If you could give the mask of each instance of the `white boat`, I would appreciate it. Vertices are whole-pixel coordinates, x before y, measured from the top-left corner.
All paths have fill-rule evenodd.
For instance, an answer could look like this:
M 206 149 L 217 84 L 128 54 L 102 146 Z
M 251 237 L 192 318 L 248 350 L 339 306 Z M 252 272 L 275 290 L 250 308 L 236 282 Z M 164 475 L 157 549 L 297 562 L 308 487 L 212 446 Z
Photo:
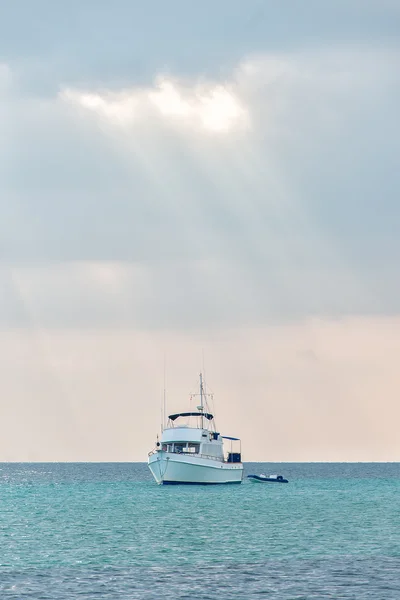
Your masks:
M 166 428 L 162 428 L 161 441 L 157 441 L 156 447 L 148 454 L 148 466 L 158 484 L 216 484 L 241 483 L 243 478 L 243 466 L 241 459 L 240 439 L 228 436 L 222 436 L 216 429 L 214 418 L 207 407 L 207 395 L 204 390 L 202 374 L 200 374 L 200 404 L 195 412 L 184 412 L 169 415 Z M 230 441 L 230 449 L 224 453 L 224 440 Z M 238 451 L 233 451 L 233 444 L 239 443 Z

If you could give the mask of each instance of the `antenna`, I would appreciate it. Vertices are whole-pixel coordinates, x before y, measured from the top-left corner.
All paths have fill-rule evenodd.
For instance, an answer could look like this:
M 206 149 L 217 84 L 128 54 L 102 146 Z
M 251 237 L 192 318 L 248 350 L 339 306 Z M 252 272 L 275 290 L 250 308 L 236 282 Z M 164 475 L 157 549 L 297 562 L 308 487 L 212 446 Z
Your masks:
M 205 363 L 204 354 L 204 350 L 202 347 L 202 371 L 204 378 L 204 390 L 206 394 L 206 376 Z
M 166 412 L 166 361 L 165 352 L 164 355 L 164 380 L 163 399 L 163 419 L 162 430 L 165 428 L 166 424 L 167 415 Z
M 200 374 L 200 400 L 201 420 L 201 424 L 202 430 L 204 427 L 204 412 L 203 393 L 203 377 L 201 372 Z

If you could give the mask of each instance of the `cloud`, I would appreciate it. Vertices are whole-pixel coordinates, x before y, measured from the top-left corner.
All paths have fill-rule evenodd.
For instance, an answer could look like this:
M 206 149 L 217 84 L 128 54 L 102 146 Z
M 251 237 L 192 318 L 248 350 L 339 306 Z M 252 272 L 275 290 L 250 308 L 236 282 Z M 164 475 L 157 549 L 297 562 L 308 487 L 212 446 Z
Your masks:
M 399 248 L 396 224 L 400 217 L 397 200 L 398 172 L 394 167 L 399 148 L 397 105 L 400 88 L 398 73 L 399 55 L 394 50 L 337 48 L 327 51 L 252 56 L 243 59 L 225 78 L 155 76 L 153 85 L 132 85 L 119 89 L 61 87 L 59 95 L 42 98 L 18 95 L 18 87 L 10 85 L 2 97 L 14 128 L 6 143 L 10 159 L 1 181 L 1 202 L 5 217 L 0 224 L 2 258 L 41 322 L 50 325 L 110 325 L 200 327 L 205 325 L 258 322 L 315 315 L 329 315 L 397 313 L 398 284 L 395 273 Z M 93 273 L 106 273 L 112 283 L 100 293 Z M 15 320 L 21 312 L 11 311 Z
M 10 85 L 11 81 L 11 71 L 10 67 L 6 64 L 4 63 L 0 63 L 0 92 L 4 92 Z
M 175 118 L 185 125 L 189 124 L 197 128 L 212 132 L 227 132 L 236 127 L 243 127 L 247 125 L 248 113 L 240 104 L 234 94 L 221 84 L 208 85 L 204 84 L 196 84 L 194 88 L 186 88 L 165 77 L 158 76 L 152 89 L 130 89 L 117 92 L 107 91 L 102 93 L 82 92 L 68 88 L 62 91 L 60 95 L 61 99 L 93 112 L 100 118 L 122 127 L 133 124 L 143 116 L 143 112 L 150 111 L 149 118 L 155 117 L 153 111 L 165 118 Z

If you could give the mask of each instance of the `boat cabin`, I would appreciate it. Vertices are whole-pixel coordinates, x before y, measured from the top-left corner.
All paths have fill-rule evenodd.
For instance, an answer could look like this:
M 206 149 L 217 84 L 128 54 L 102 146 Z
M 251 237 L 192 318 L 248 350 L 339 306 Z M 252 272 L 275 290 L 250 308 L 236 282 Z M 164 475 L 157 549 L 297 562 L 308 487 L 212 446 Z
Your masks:
M 241 458 L 240 447 L 238 452 L 233 452 L 231 447 L 231 451 L 224 457 L 224 448 L 223 443 L 224 439 L 231 441 L 231 446 L 233 441 L 241 442 L 238 438 L 222 436 L 217 430 L 216 432 L 212 414 L 200 412 L 189 412 L 172 414 L 168 418 L 167 427 L 163 430 L 159 447 L 159 451 L 169 453 L 202 456 L 225 462 L 241 462 Z M 186 420 L 185 424 L 181 424 L 182 420 Z

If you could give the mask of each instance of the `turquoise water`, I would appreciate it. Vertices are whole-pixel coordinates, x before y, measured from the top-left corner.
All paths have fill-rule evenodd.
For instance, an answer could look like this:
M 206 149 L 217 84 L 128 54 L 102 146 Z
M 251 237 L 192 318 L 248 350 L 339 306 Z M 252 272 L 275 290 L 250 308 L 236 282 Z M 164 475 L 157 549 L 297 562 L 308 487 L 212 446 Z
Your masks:
M 400 600 L 400 464 L 322 464 L 246 465 L 246 473 L 275 472 L 288 476 L 289 485 L 271 485 L 246 482 L 240 486 L 156 486 L 144 464 L 0 464 L 0 600 L 29 598 L 54 600 L 69 599 L 136 599 L 187 598 L 196 599 L 265 598 L 285 600 L 326 598 Z

